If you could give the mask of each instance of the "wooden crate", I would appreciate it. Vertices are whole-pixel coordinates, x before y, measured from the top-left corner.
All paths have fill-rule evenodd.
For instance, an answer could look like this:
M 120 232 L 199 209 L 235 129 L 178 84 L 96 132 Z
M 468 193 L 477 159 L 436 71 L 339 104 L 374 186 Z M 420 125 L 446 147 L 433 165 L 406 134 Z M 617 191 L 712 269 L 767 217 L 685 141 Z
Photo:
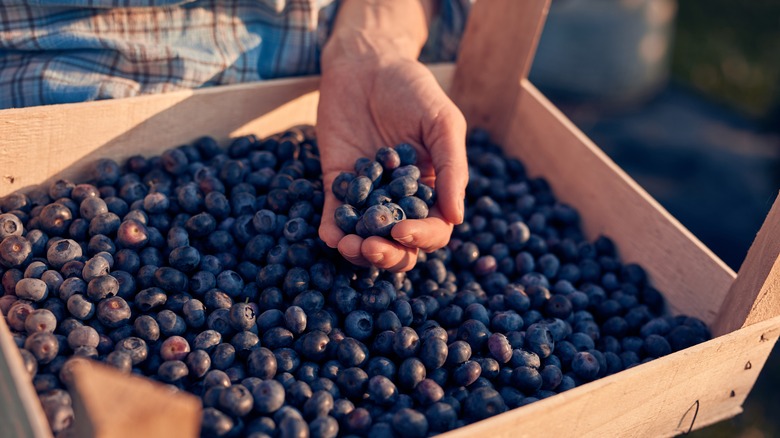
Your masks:
M 550 0 L 481 0 L 473 8 L 457 65 L 434 65 L 430 69 L 465 114 L 470 125 L 486 127 L 507 152 L 523 160 L 532 175 L 547 177 L 559 199 L 579 209 L 589 239 L 605 233 L 616 241 L 623 260 L 644 265 L 653 284 L 664 293 L 673 314 L 685 313 L 702 319 L 713 331 L 715 339 L 447 434 L 452 437 L 493 436 L 668 436 L 688 432 L 738 414 L 780 333 L 780 200 L 775 204 L 737 276 L 594 145 L 527 80 L 527 74 Z M 220 140 L 251 133 L 264 136 L 297 124 L 316 122 L 318 77 L 306 77 L 108 101 L 0 111 L 0 196 L 64 177 L 78 180 L 87 162 L 101 156 L 121 160 L 135 154 L 153 154 L 208 134 Z M 79 430 L 102 436 L 120 436 L 130 431 L 137 436 L 185 435 L 197 430 L 198 405 L 187 397 L 176 398 L 157 389 L 104 375 L 100 368 L 82 371 L 101 384 L 78 384 Z M 0 436 L 50 436 L 45 420 L 8 329 L 0 317 Z M 107 415 L 122 398 L 127 415 L 119 419 Z M 191 418 L 188 429 L 165 423 L 169 418 Z M 164 406 L 179 406 L 178 414 L 153 414 Z

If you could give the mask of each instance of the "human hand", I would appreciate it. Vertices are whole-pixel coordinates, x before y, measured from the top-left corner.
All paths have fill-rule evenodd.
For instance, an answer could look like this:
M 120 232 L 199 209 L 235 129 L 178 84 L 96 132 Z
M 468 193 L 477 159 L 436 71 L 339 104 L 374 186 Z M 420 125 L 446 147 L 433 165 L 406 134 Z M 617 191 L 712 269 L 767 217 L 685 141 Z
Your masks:
M 445 94 L 428 68 L 415 60 L 391 55 L 387 57 L 372 57 L 335 62 L 323 69 L 318 112 L 317 134 L 323 173 L 325 201 L 319 235 L 331 247 L 337 248 L 344 257 L 355 265 L 371 265 L 395 271 L 407 271 L 415 265 L 418 250 L 432 251 L 447 245 L 454 224 L 460 224 L 463 219 L 463 203 L 468 176 L 465 148 L 466 123 L 460 111 Z M 335 223 L 334 211 L 342 203 L 332 194 L 331 185 L 340 172 L 352 172 L 356 158 L 364 157 L 373 158 L 379 148 L 405 142 L 413 145 L 417 152 L 422 181 L 436 188 L 437 200 L 427 219 L 402 221 L 392 229 L 392 240 L 374 236 L 365 239 L 353 234 L 345 235 Z

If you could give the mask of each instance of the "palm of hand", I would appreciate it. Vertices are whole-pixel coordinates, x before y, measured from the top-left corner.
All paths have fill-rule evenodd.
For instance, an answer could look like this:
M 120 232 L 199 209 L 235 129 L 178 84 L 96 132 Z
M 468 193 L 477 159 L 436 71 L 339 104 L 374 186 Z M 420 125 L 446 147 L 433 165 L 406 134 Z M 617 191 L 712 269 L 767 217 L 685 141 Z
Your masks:
M 454 223 L 462 221 L 462 201 L 467 179 L 465 152 L 465 121 L 458 110 L 442 90 L 428 69 L 417 61 L 400 61 L 366 70 L 364 65 L 343 64 L 336 66 L 323 76 L 317 126 L 326 198 L 320 236 L 329 246 L 338 248 L 342 255 L 353 263 L 361 265 L 371 264 L 384 268 L 399 271 L 407 270 L 414 266 L 418 249 L 429 251 L 442 247 L 447 243 Z M 379 147 L 395 145 L 402 142 L 409 143 L 416 147 L 423 181 L 437 188 L 439 200 L 427 219 L 403 221 L 394 227 L 391 240 L 375 237 L 363 239 L 356 235 L 345 235 L 333 222 L 333 213 L 339 203 L 330 190 L 332 182 L 339 173 L 353 170 L 355 160 L 360 157 L 373 158 Z

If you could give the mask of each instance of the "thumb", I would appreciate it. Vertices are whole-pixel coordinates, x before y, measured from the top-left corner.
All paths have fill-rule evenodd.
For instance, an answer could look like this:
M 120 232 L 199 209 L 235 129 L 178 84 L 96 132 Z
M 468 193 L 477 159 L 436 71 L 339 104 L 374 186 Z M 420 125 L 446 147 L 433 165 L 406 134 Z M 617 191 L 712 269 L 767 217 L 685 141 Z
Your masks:
M 453 224 L 459 224 L 463 222 L 464 216 L 464 201 L 466 188 L 468 181 L 468 167 L 465 142 L 466 134 L 466 122 L 464 116 L 454 104 L 448 101 L 445 106 L 423 131 L 424 135 L 423 142 L 429 150 L 435 174 L 435 187 L 437 194 L 437 203 L 444 219 Z

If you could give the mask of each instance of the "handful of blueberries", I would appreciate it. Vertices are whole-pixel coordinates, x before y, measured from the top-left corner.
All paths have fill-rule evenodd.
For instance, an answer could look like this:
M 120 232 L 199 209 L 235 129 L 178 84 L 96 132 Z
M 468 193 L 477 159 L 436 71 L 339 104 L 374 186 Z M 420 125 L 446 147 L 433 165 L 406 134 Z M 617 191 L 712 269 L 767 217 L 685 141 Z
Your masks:
M 416 165 L 417 159 L 415 150 L 410 144 L 400 143 L 393 148 L 385 147 L 378 150 L 375 159 L 359 158 L 354 165 L 355 173 L 345 172 L 338 175 L 332 184 L 332 190 L 337 199 L 345 203 L 336 209 L 334 215 L 337 226 L 347 234 L 356 234 L 364 238 L 371 236 L 389 237 L 392 229 L 396 223 L 406 219 L 424 219 L 435 202 L 435 191 L 420 181 L 421 171 Z
M 449 245 L 430 254 L 420 253 L 415 269 L 405 274 L 352 266 L 317 238 L 324 199 L 317 143 L 311 127 L 297 127 L 261 140 L 253 136 L 237 138 L 224 150 L 211 137 L 166 151 L 160 157 L 131 157 L 122 167 L 110 160 L 97 160 L 81 185 L 63 179 L 27 194 L 12 194 L 0 199 L 0 305 L 54 434 L 70 430 L 74 414 L 68 388 L 74 356 L 102 361 L 122 372 L 140 374 L 203 398 L 202 435 L 212 437 L 313 437 L 358 436 L 415 438 L 445 432 L 542 399 L 709 339 L 708 327 L 693 317 L 664 315 L 664 301 L 639 265 L 622 263 L 613 242 L 604 236 L 590 243 L 581 232 L 577 211 L 557 201 L 545 180 L 529 178 L 521 162 L 507 156 L 480 130 L 468 137 L 469 179 L 465 222 L 455 227 Z M 385 236 L 399 219 L 424 217 L 435 201 L 432 189 L 420 183 L 411 146 L 381 149 L 374 161 L 359 159 L 355 174 L 342 174 L 333 185 L 334 194 L 347 203 L 336 216 L 344 232 Z

